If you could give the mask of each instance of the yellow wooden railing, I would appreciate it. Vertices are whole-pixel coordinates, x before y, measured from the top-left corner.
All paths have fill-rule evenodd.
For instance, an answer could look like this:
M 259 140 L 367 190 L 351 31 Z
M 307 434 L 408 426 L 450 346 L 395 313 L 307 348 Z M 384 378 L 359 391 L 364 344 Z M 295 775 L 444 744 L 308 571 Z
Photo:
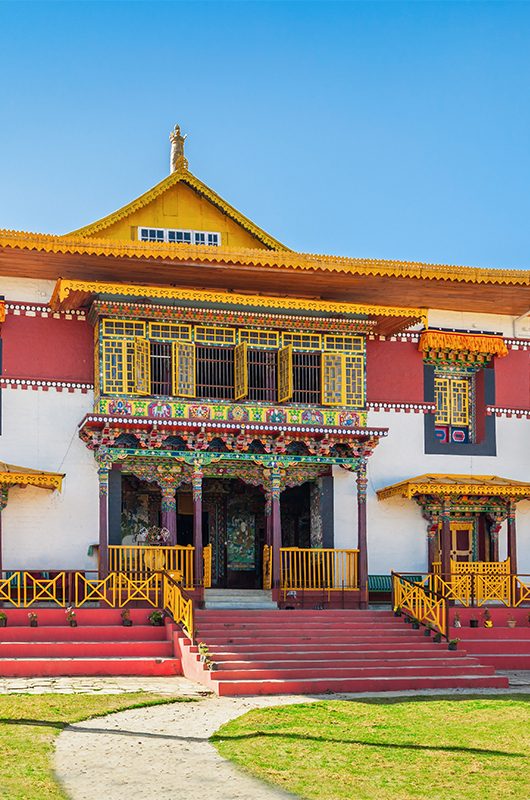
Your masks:
M 194 548 L 190 546 L 109 546 L 109 571 L 129 573 L 141 573 L 165 570 L 178 576 L 180 574 L 183 586 L 188 589 L 193 589 L 193 564 Z
M 212 576 L 212 545 L 210 544 L 203 547 L 203 584 L 205 589 L 211 588 Z
M 163 608 L 167 610 L 177 624 L 181 625 L 184 630 L 193 642 L 194 637 L 193 614 L 193 604 L 191 598 L 185 598 L 180 588 L 177 584 L 171 577 L 164 573 L 162 577 L 162 602 Z
M 280 589 L 285 590 L 302 590 L 325 589 L 329 591 L 348 590 L 358 590 L 358 550 L 311 548 L 280 548 Z
M 124 573 L 112 572 L 104 578 L 88 578 L 82 573 L 76 572 L 74 576 L 74 584 L 75 588 L 74 603 L 76 607 L 81 607 L 87 602 L 91 603 L 95 602 L 104 603 L 111 607 L 123 607 L 131 602 L 145 602 L 154 607 L 158 607 L 160 599 L 161 573 L 147 573 L 141 576 Z
M 393 604 L 395 609 L 400 609 L 423 624 L 430 626 L 446 637 L 448 633 L 447 602 L 443 596 L 435 594 L 429 587 L 429 575 L 420 581 L 411 579 L 396 573 L 392 573 Z
M 262 588 L 269 591 L 272 587 L 272 546 L 265 544 L 263 548 L 262 584 Z
M 514 589 L 514 579 L 517 577 L 510 574 L 510 559 L 499 562 L 460 562 L 451 560 L 451 576 L 441 575 L 441 566 L 440 562 L 433 563 L 433 573 L 430 580 L 429 589 L 442 594 L 446 599 L 455 601 L 467 607 L 473 604 L 481 606 L 489 602 L 500 602 L 507 606 L 513 605 L 518 596 Z

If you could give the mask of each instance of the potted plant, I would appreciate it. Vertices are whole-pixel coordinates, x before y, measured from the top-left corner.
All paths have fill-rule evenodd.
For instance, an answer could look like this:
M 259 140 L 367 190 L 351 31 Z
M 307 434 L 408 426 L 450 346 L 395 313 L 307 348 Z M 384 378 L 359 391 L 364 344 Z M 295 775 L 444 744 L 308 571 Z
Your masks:
M 38 616 L 36 612 L 30 612 L 28 613 L 29 623 L 30 627 L 38 627 Z
M 483 615 L 483 623 L 484 627 L 488 628 L 492 628 L 493 626 L 493 622 L 490 611 L 486 608 Z
M 459 644 L 460 639 L 456 638 L 448 640 L 448 650 L 454 651 L 457 650 L 458 642 Z
M 150 625 L 155 626 L 162 626 L 164 623 L 164 613 L 160 610 L 156 610 L 151 612 L 148 616 L 148 621 Z
M 436 632 L 434 635 L 433 640 L 436 643 L 441 643 L 442 639 L 442 635 L 440 632 Z
M 460 617 L 458 612 L 456 612 L 453 621 L 453 627 L 457 628 L 461 628 L 462 627 Z
M 479 626 L 479 622 L 478 618 L 472 617 L 474 618 L 470 618 L 469 623 L 471 628 L 478 628 Z
M 507 621 L 507 624 L 509 628 L 515 628 L 517 623 L 516 618 L 511 614 Z
M 6 627 L 7 625 L 7 616 L 5 612 L 0 612 L 0 627 Z
M 68 625 L 71 627 L 77 627 L 78 623 L 77 622 L 76 614 L 75 610 L 71 607 L 68 607 L 65 612 Z
M 427 623 L 424 630 L 424 636 L 426 637 L 430 637 L 434 629 L 433 625 L 431 623 Z
M 420 622 L 418 619 L 414 618 L 413 617 L 411 625 L 413 629 L 418 630 L 419 630 L 420 626 Z
M 407 614 L 405 614 L 403 618 L 405 623 L 407 623 L 407 624 L 412 622 L 412 617 L 411 617 Z
M 202 663 L 206 663 L 209 659 L 209 649 L 207 645 L 203 642 L 199 642 L 198 647 L 199 659 Z
M 123 626 L 128 627 L 132 626 L 133 622 L 131 618 L 130 617 L 130 609 L 126 608 L 123 608 L 120 615 L 121 616 L 122 624 Z
M 395 606 L 393 612 L 394 610 L 394 616 L 399 617 L 402 615 L 401 608 L 401 606 Z

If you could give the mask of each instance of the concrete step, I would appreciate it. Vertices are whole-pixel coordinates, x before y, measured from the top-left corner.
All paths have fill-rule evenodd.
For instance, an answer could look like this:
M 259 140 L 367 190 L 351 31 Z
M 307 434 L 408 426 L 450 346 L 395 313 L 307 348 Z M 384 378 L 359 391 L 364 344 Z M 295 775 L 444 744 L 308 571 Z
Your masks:
M 47 625 L 34 628 L 18 626 L 0 628 L 0 642 L 17 641 L 97 641 L 150 640 L 163 641 L 167 640 L 166 626 L 136 625 L 125 627 L 119 624 L 113 625 L 79 625 L 73 628 L 63 624 L 59 626 Z
M 31 642 L 0 642 L 0 659 L 21 658 L 102 658 L 112 657 L 116 658 L 127 657 L 173 657 L 173 648 L 170 641 L 135 641 L 101 641 L 55 642 L 51 641 Z
M 224 664 L 222 669 L 215 670 L 212 676 L 215 680 L 223 681 L 228 680 L 291 680 L 322 679 L 329 678 L 334 679 L 372 677 L 388 677 L 389 672 L 388 666 L 376 667 L 371 666 L 351 667 L 336 665 L 325 667 L 293 667 L 289 669 L 249 669 L 231 670 L 225 669 Z M 462 675 L 463 670 L 462 666 L 438 666 L 434 665 L 418 666 L 399 667 L 400 677 L 431 676 L 457 676 Z M 464 670 L 467 675 L 492 675 L 496 672 L 492 666 L 474 665 L 467 665 Z
M 182 675 L 181 660 L 168 658 L 129 658 L 40 658 L 0 659 L 0 676 L 5 677 L 93 676 L 151 676 Z

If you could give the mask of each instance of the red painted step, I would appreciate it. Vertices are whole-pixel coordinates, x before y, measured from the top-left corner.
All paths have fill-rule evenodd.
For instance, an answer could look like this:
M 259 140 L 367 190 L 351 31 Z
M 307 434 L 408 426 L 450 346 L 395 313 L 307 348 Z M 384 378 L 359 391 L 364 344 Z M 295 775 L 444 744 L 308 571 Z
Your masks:
M 76 610 L 78 627 L 67 626 L 63 608 L 31 608 L 37 612 L 39 624 L 35 629 L 28 625 L 28 609 L 6 609 L 8 626 L 0 628 L 0 677 L 73 676 L 120 676 L 160 676 L 182 674 L 180 659 L 175 657 L 173 641 L 174 626 L 167 625 L 156 627 L 146 624 L 149 609 L 131 609 L 133 625 L 127 628 L 121 624 L 120 610 L 91 608 Z
M 204 641 L 216 668 L 210 671 L 199 661 L 198 648 L 182 637 L 178 638 L 184 674 L 205 684 L 221 695 L 351 692 L 378 691 L 406 689 L 485 687 L 508 687 L 507 678 L 496 675 L 491 665 L 481 663 L 479 658 L 469 658 L 464 648 L 449 652 L 446 644 L 435 642 L 388 612 L 335 610 L 317 611 L 206 611 L 196 613 L 197 641 Z

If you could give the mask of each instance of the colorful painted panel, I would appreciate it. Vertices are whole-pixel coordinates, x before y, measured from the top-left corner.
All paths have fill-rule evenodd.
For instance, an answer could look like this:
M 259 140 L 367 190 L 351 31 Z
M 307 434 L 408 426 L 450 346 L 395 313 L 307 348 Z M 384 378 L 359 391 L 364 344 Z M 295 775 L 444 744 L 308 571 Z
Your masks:
M 349 427 L 366 427 L 367 414 L 363 411 L 346 411 L 340 408 L 332 408 L 277 406 L 269 406 L 265 404 L 247 403 L 235 404 L 231 403 L 199 404 L 195 402 L 178 402 L 167 400 L 136 400 L 127 396 L 115 398 L 102 398 L 95 405 L 95 413 L 136 417 L 150 417 L 168 419 L 208 419 L 222 421 L 251 422 L 278 422 L 293 425 Z
M 256 559 L 256 528 L 255 515 L 250 511 L 234 509 L 228 516 L 227 523 L 227 566 L 230 571 L 254 571 Z

